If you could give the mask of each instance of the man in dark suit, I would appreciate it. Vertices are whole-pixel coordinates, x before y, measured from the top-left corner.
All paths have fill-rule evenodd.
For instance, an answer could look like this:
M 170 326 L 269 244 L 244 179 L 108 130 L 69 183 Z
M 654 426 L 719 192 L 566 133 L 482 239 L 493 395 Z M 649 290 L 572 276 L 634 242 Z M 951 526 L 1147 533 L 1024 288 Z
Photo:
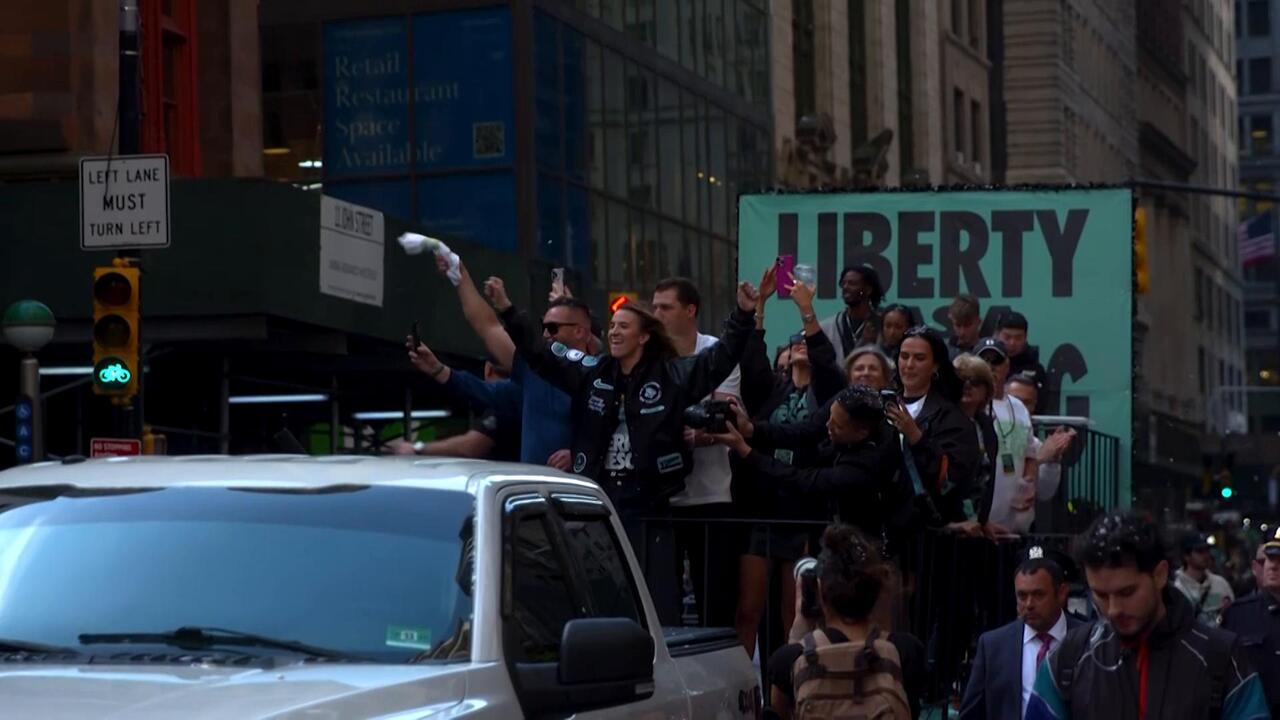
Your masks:
M 1019 720 L 1023 717 L 1039 665 L 1050 650 L 1063 640 L 1068 630 L 1079 623 L 1065 613 L 1069 590 L 1062 567 L 1038 547 L 1032 547 L 1016 572 L 1015 583 L 1019 620 L 981 635 L 960 711 L 961 720 Z

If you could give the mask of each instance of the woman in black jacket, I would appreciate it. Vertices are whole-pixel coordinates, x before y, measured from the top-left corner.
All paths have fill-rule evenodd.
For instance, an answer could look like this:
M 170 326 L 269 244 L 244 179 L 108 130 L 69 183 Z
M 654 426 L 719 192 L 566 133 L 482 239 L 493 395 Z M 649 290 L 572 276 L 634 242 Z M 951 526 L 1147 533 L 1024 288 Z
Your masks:
M 680 591 L 672 530 L 666 523 L 645 523 L 647 519 L 669 516 L 668 499 L 682 490 L 693 463 L 691 449 L 684 439 L 684 410 L 705 398 L 727 378 L 738 363 L 753 328 L 757 291 L 748 283 L 738 285 L 737 310 L 727 319 L 721 341 L 691 357 L 678 357 L 660 321 L 645 308 L 630 303 L 616 310 L 609 323 L 607 355 L 587 355 L 557 342 L 549 343 L 524 324 L 516 313 L 504 313 L 503 320 L 520 356 L 542 377 L 572 397 L 573 438 L 572 449 L 573 472 L 595 480 L 610 497 L 641 564 L 663 624 L 680 624 Z
M 754 435 L 754 425 L 748 421 L 741 427 L 729 426 L 726 433 L 714 436 L 754 468 L 759 479 L 783 496 L 802 499 L 814 506 L 829 504 L 835 507 L 836 522 L 854 525 L 870 537 L 881 538 L 884 518 L 889 515 L 888 508 L 896 508 L 906 501 L 905 486 L 897 482 L 903 457 L 895 442 L 894 431 L 885 424 L 881 399 L 874 388 L 859 385 L 843 389 L 829 405 L 824 437 L 807 440 L 818 447 L 819 461 L 812 467 L 798 468 L 778 461 L 769 450 L 768 439 L 749 443 L 743 435 Z
M 897 366 L 897 382 L 901 400 L 885 408 L 887 419 L 900 433 L 905 469 L 920 500 L 926 524 L 940 526 L 966 520 L 965 501 L 970 498 L 982 455 L 973 421 L 958 407 L 962 394 L 962 385 L 949 358 L 945 342 L 938 332 L 922 325 L 908 330 L 900 348 Z

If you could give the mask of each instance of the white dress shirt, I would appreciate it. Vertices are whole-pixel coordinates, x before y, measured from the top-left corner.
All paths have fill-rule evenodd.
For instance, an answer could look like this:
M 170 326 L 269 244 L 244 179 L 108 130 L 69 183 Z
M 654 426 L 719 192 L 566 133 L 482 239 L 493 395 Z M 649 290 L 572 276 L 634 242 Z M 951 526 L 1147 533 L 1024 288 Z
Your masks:
M 1024 625 L 1024 632 L 1021 663 L 1022 673 L 1022 697 L 1021 716 L 1025 717 L 1026 710 L 1033 687 L 1038 669 L 1035 662 L 1041 648 L 1042 642 L 1036 637 L 1037 632 L 1028 625 Z M 1060 613 L 1058 620 L 1049 631 L 1053 639 L 1053 646 L 1060 644 L 1067 633 L 1066 613 Z

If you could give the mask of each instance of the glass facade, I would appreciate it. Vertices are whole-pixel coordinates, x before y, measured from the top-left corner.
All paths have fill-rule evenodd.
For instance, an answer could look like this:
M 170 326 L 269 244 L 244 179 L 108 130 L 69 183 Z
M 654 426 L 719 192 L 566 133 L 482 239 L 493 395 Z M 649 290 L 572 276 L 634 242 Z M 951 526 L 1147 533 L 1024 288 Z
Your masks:
M 513 58 L 514 29 L 508 6 L 269 26 L 262 28 L 265 155 L 267 175 L 416 221 L 443 234 L 576 269 L 602 290 L 647 294 L 659 278 L 676 274 L 692 277 L 717 304 L 707 310 L 728 309 L 736 276 L 736 196 L 771 184 L 767 15 L 762 3 L 746 0 L 603 0 L 598 2 L 538 3 L 533 15 L 531 73 L 524 58 Z M 517 162 L 517 119 L 524 110 L 532 121 L 533 151 L 526 167 Z M 518 216 L 515 202 L 522 182 L 532 183 L 533 218 Z M 521 78 L 532 77 L 532 108 L 517 107 Z M 679 66 L 653 61 L 653 50 Z M 610 26 L 603 31 L 591 16 Z M 518 242 L 526 230 L 534 237 Z

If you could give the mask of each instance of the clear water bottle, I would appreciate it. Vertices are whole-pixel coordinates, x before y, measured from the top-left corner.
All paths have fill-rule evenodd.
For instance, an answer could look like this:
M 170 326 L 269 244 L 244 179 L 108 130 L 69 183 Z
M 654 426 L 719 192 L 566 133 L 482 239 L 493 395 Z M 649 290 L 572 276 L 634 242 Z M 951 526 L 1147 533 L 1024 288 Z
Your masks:
M 813 265 L 803 264 L 798 264 L 794 266 L 793 275 L 796 280 L 811 288 L 815 287 L 816 279 L 816 270 Z

